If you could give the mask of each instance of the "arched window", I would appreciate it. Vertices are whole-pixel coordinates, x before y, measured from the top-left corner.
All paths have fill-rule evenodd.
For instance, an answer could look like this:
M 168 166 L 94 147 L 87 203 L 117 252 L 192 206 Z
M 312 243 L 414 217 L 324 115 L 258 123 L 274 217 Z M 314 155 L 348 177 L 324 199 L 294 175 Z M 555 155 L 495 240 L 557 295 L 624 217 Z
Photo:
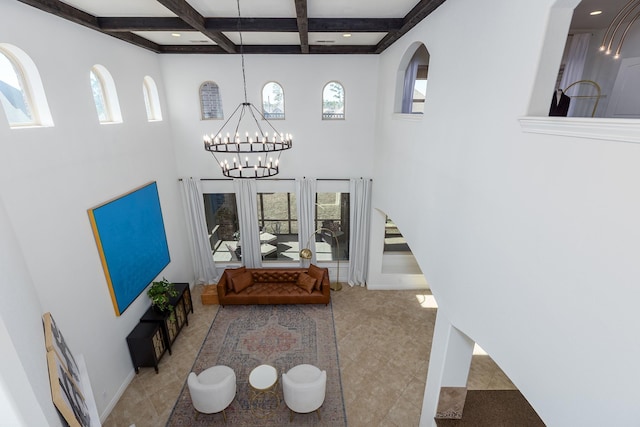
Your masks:
M 340 120 L 345 118 L 345 94 L 344 87 L 338 81 L 331 81 L 324 86 L 322 94 L 322 116 L 323 120 Z
M 99 64 L 93 66 L 90 72 L 90 82 L 95 105 L 100 123 L 122 123 L 122 118 L 119 103 L 114 81 L 107 69 Z
M 149 76 L 145 76 L 143 80 L 143 93 L 147 115 L 149 121 L 162 121 L 162 115 L 157 87 L 154 80 Z
M 201 106 L 201 120 L 223 119 L 223 111 L 220 90 L 216 83 L 212 81 L 207 81 L 202 83 L 199 89 L 200 102 Z
M 263 114 L 265 118 L 270 120 L 275 119 L 285 119 L 285 113 L 284 94 L 282 86 L 275 82 L 269 82 L 264 85 L 262 92 L 262 98 Z
M 33 126 L 53 126 L 53 122 L 39 74 L 35 65 L 28 55 L 18 48 L 12 45 L 0 43 L 0 103 L 3 107 L 8 122 L 11 128 L 17 128 Z
M 409 48 L 405 54 L 399 70 L 399 81 L 398 93 L 402 96 L 398 96 L 398 101 L 396 107 L 396 111 L 407 114 L 422 114 L 424 110 L 424 106 L 426 98 L 427 80 L 430 55 L 425 46 L 421 43 L 416 43 Z

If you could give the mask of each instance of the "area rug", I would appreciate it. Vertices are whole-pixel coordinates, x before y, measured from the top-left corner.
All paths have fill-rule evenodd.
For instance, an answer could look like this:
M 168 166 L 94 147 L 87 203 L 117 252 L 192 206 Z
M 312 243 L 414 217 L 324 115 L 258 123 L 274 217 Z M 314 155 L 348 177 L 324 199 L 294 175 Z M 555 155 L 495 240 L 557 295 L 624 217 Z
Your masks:
M 198 373 L 213 365 L 227 365 L 236 372 L 237 387 L 236 398 L 226 410 L 227 425 L 238 426 L 346 426 L 346 416 L 342 391 L 332 309 L 331 305 L 304 304 L 300 305 L 264 305 L 220 307 L 191 370 Z M 305 363 L 314 365 L 327 372 L 327 385 L 325 401 L 320 410 L 321 420 L 316 413 L 294 414 L 293 423 L 289 423 L 289 410 L 284 403 L 282 395 L 281 374 L 294 366 Z M 267 417 L 256 417 L 256 412 L 251 410 L 249 398 L 250 388 L 248 380 L 251 370 L 262 364 L 269 364 L 277 369 L 279 376 L 277 391 L 280 401 L 279 406 L 268 403 L 273 411 Z M 186 382 L 168 420 L 167 426 L 204 426 L 225 425 L 222 414 L 195 414 Z

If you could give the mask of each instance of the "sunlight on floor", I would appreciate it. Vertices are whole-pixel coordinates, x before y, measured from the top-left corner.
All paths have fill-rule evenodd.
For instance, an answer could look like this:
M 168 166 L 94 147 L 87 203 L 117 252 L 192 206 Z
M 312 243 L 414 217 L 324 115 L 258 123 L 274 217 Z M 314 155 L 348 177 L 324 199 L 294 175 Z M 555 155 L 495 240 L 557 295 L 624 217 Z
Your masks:
M 422 308 L 438 308 L 437 303 L 433 295 L 427 294 L 417 294 L 416 297 L 419 303 Z M 473 350 L 473 355 L 488 355 L 488 353 L 486 352 L 476 343 Z
M 417 294 L 416 297 L 421 307 L 426 308 L 436 308 L 438 307 L 435 299 L 433 295 L 427 294 Z
M 474 344 L 473 355 L 488 355 L 488 353 L 486 353 L 476 342 L 475 346 Z

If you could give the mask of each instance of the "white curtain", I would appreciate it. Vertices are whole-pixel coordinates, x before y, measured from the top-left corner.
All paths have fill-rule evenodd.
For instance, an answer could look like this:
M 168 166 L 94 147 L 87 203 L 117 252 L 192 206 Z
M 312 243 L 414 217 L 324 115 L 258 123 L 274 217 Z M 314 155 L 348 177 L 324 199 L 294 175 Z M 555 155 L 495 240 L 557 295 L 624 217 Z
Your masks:
M 371 209 L 371 179 L 350 179 L 350 220 L 351 224 L 350 235 L 348 282 L 350 286 L 365 286 L 368 272 L 369 248 L 369 244 Z
M 189 232 L 189 236 L 192 252 L 192 263 L 194 276 L 196 284 L 210 284 L 217 283 L 219 275 L 214 262 L 206 224 L 202 191 L 200 181 L 190 178 L 181 180 L 181 188 L 183 195 L 185 215 Z
M 417 74 L 418 64 L 418 60 L 414 56 L 411 60 L 405 72 L 404 81 L 403 91 L 402 106 L 402 113 L 412 113 L 413 99 L 414 87 Z
M 234 179 L 234 189 L 238 206 L 238 213 L 240 228 L 241 258 L 243 265 L 249 268 L 258 268 L 262 267 L 262 263 L 260 239 L 260 234 L 258 225 L 256 181 L 252 179 Z
M 315 179 L 309 178 L 296 178 L 295 183 L 296 199 L 298 218 L 298 241 L 300 249 L 306 248 L 307 243 L 310 237 L 314 234 L 315 228 L 314 218 L 315 216 L 315 204 L 317 183 Z M 311 263 L 316 264 L 315 246 L 310 248 L 312 251 L 312 256 Z M 306 260 L 300 259 L 300 266 L 305 267 Z
M 574 34 L 571 38 L 570 46 L 566 54 L 564 71 L 562 77 L 559 88 L 564 90 L 570 85 L 575 82 L 583 79 L 583 72 L 586 59 L 591 36 L 591 33 L 583 33 L 579 34 Z M 580 102 L 573 98 L 569 105 L 567 117 L 572 117 L 578 115 L 585 115 L 579 110 L 584 110 L 586 102 Z M 570 96 L 578 94 L 581 85 L 575 85 L 566 95 Z M 588 105 L 589 110 L 593 105 Z

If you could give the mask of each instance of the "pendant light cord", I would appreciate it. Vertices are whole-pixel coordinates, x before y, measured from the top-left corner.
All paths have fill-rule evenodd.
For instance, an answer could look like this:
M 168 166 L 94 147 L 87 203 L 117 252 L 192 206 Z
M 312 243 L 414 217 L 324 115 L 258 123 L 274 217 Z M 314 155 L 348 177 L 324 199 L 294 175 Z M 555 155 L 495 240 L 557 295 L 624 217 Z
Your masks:
M 237 0 L 238 17 L 237 28 L 239 34 L 240 40 L 240 45 L 241 63 L 243 80 L 244 94 L 244 100 L 246 105 L 248 103 L 247 92 L 247 88 L 245 70 L 245 64 L 243 48 L 243 41 L 241 29 L 241 19 L 240 4 L 240 0 Z

